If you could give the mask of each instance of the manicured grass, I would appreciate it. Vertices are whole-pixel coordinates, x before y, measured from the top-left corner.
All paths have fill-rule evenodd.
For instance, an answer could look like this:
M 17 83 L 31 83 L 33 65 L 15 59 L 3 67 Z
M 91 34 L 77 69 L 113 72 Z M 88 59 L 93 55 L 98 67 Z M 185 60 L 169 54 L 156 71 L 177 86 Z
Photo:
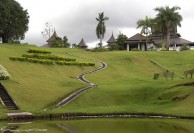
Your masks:
M 65 66 L 55 65 L 50 65 L 36 64 L 25 62 L 13 61 L 9 60 L 9 56 L 20 56 L 24 53 L 30 48 L 34 48 L 34 46 L 7 45 L 0 45 L 0 57 L 1 63 L 8 71 L 12 76 L 10 80 L 1 81 L 7 89 L 17 103 L 23 111 L 40 112 L 44 109 L 53 105 L 60 100 L 70 93 L 80 88 L 87 86 L 85 83 L 83 83 L 76 79 L 78 75 L 86 71 L 94 69 L 94 67 Z M 52 49 L 53 54 L 58 54 L 65 57 L 64 53 L 65 49 L 56 49 L 56 53 Z M 78 59 L 76 60 L 88 62 L 86 60 L 82 59 Z
M 174 51 L 166 52 L 130 52 L 120 51 L 118 52 L 87 53 L 94 57 L 107 63 L 108 68 L 100 72 L 88 76 L 86 77 L 95 83 L 99 84 L 98 88 L 90 90 L 84 94 L 79 98 L 70 104 L 65 107 L 55 110 L 55 112 L 94 112 L 92 113 L 101 112 L 136 112 L 159 113 L 169 114 L 184 115 L 194 115 L 194 110 L 192 102 L 194 99 L 193 91 L 193 87 L 180 87 L 170 88 L 173 86 L 181 83 L 190 82 L 194 81 L 190 79 L 181 79 L 175 76 L 174 80 L 166 80 L 162 74 L 164 70 L 158 67 L 149 61 L 148 58 L 155 60 L 164 66 L 183 76 L 183 73 L 185 70 L 192 69 L 194 65 L 194 61 L 192 61 L 194 55 L 193 51 L 181 52 L 172 52 Z M 160 78 L 157 80 L 153 80 L 154 73 L 160 73 Z M 173 100 L 177 97 L 183 97 L 187 94 L 189 96 L 184 99 L 179 101 Z
M 171 87 L 181 83 L 192 82 L 194 81 L 191 79 L 181 79 L 175 76 L 174 80 L 166 80 L 162 75 L 164 70 L 155 65 L 148 60 L 150 58 L 173 71 L 183 76 L 183 71 L 194 68 L 194 52 L 192 51 L 177 52 L 171 51 L 163 51 L 159 52 L 155 51 L 145 52 L 128 52 L 124 51 L 102 52 L 90 52 L 76 49 L 44 48 L 45 50 L 49 50 L 54 54 L 66 57 L 73 58 L 63 53 L 66 52 L 77 55 L 103 61 L 109 66 L 102 71 L 86 76 L 87 79 L 94 83 L 98 84 L 98 87 L 90 90 L 81 95 L 79 98 L 66 106 L 47 112 L 50 113 L 73 112 L 101 113 L 106 112 L 139 112 L 158 113 L 182 115 L 189 115 L 194 116 L 194 94 L 193 87 L 189 87 L 183 86 L 171 88 Z M 46 113 L 41 111 L 45 108 L 50 107 L 73 91 L 74 91 L 87 85 L 74 78 L 70 77 L 75 77 L 84 72 L 94 69 L 94 67 L 62 66 L 54 65 L 54 66 L 21 62 L 8 60 L 10 56 L 20 56 L 30 48 L 35 48 L 35 46 L 5 45 L 0 45 L 0 62 L 8 71 L 12 76 L 10 80 L 2 81 L 10 93 L 19 105 L 23 111 L 30 111 L 34 113 Z M 160 76 L 158 80 L 153 80 L 154 73 L 159 73 Z M 174 98 L 187 96 L 186 98 L 179 101 L 173 100 Z M 80 62 L 91 62 L 84 59 L 76 58 Z M 100 66 L 96 62 L 96 67 Z M 42 48 L 37 48 L 38 49 L 44 49 Z

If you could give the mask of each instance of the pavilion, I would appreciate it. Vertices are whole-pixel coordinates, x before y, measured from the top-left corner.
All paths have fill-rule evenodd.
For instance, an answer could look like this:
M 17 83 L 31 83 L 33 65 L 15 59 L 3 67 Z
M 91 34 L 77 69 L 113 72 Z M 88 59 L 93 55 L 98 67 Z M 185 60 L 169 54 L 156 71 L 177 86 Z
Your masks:
M 83 38 L 82 38 L 79 44 L 78 43 L 79 48 L 83 49 L 87 49 L 87 47 L 88 47 Z

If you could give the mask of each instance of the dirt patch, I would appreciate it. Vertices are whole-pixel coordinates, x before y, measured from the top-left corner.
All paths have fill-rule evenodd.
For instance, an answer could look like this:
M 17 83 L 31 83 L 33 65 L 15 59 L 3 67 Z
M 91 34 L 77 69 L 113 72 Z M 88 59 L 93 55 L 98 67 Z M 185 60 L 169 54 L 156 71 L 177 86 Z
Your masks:
M 190 83 L 185 83 L 176 85 L 170 88 L 172 88 L 180 86 L 194 86 L 194 82 L 188 82 Z
M 173 101 L 181 101 L 185 99 L 190 95 L 188 93 L 187 95 L 174 97 L 172 100 Z

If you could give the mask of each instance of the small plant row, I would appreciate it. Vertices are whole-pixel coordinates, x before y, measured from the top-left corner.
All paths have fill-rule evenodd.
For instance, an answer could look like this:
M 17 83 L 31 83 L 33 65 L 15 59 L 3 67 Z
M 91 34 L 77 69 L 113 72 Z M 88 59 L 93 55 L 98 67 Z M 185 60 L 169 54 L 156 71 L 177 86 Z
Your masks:
M 40 59 L 31 58 L 21 57 L 11 57 L 8 59 L 15 61 L 28 62 L 34 63 L 47 64 L 51 64 L 51 65 L 55 63 L 51 60 L 44 59 Z
M 34 58 L 20 57 L 10 57 L 9 59 L 14 61 L 29 62 L 34 63 L 47 64 L 52 65 L 56 64 L 61 65 L 70 65 L 85 66 L 95 66 L 95 63 L 86 63 L 72 62 L 58 61 L 54 61 L 46 59 L 38 59 Z
M 38 50 L 34 49 L 30 49 L 26 52 L 30 53 L 34 53 L 47 54 L 51 54 L 51 52 L 46 50 Z
M 2 80 L 9 79 L 11 76 L 4 67 L 0 64 L 0 80 Z
M 68 61 L 75 62 L 76 60 L 77 59 L 67 58 L 61 57 L 56 55 L 46 54 L 39 54 L 36 53 L 32 54 L 23 54 L 22 57 L 30 58 L 43 59 L 47 59 L 55 61 Z
M 71 65 L 84 66 L 95 66 L 95 63 L 86 63 L 72 62 L 58 61 L 54 62 L 59 65 Z

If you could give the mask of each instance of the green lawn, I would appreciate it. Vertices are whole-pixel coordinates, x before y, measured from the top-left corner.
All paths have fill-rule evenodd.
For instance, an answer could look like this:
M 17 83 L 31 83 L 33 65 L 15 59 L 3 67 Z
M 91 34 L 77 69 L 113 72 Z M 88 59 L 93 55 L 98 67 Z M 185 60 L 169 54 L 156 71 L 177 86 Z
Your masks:
M 73 54 L 104 61 L 109 66 L 105 70 L 86 76 L 86 78 L 94 83 L 98 84 L 98 87 L 90 90 L 86 92 L 77 99 L 68 105 L 49 112 L 47 113 L 70 112 L 85 112 L 89 113 L 98 112 L 142 112 L 184 115 L 190 115 L 194 116 L 194 91 L 193 87 L 187 87 L 183 86 L 172 88 L 171 87 L 180 83 L 193 82 L 193 79 L 181 79 L 175 76 L 174 80 L 166 80 L 162 75 L 163 70 L 152 63 L 147 59 L 150 58 L 158 62 L 162 65 L 176 72 L 183 76 L 183 71 L 194 68 L 194 51 L 188 51 L 179 52 L 169 51 L 171 52 L 163 51 L 159 52 L 155 51 L 145 52 L 128 52 L 124 51 L 102 52 L 90 52 L 77 49 L 43 48 L 50 51 L 54 54 L 66 57 L 71 57 L 67 55 L 63 55 L 65 51 Z M 34 46 L 8 45 L 0 45 L 0 62 L 8 71 L 12 76 L 10 80 L 2 81 L 10 93 L 21 108 L 22 111 L 29 111 L 35 113 L 42 113 L 43 109 L 51 106 L 70 93 L 87 85 L 74 78 L 69 77 L 75 77 L 86 71 L 94 69 L 93 67 L 66 66 L 34 64 L 30 63 L 13 61 L 9 60 L 9 56 L 20 56 L 30 48 L 34 48 L 39 49 Z M 154 73 L 160 73 L 160 76 L 158 80 L 153 80 Z M 187 95 L 185 99 L 179 101 L 175 100 L 178 97 L 183 97 Z M 76 58 L 79 62 L 88 62 L 88 60 Z M 96 63 L 96 67 L 100 66 Z

